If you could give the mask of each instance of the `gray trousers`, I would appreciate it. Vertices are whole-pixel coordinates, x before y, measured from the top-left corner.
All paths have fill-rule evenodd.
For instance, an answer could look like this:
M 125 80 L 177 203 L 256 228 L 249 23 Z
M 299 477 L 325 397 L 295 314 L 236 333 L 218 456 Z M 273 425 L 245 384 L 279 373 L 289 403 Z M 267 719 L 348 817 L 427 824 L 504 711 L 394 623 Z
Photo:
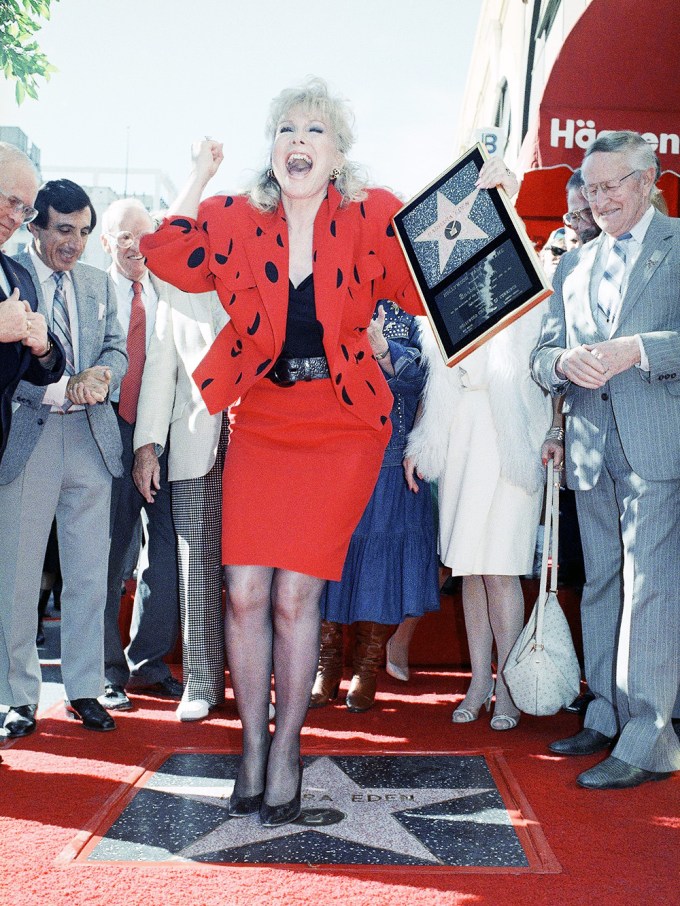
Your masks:
M 85 410 L 47 416 L 43 431 L 23 471 L 9 484 L 0 486 L 0 704 L 14 706 L 39 703 L 41 674 L 36 644 L 37 608 L 44 555 L 52 521 L 56 513 L 63 586 L 61 618 L 61 652 L 63 681 L 68 699 L 91 698 L 101 695 L 104 685 L 104 615 L 111 479 L 91 431 Z
M 167 454 L 160 457 L 161 474 L 160 487 L 152 504 L 148 504 L 137 490 L 132 478 L 134 427 L 118 417 L 123 447 L 123 477 L 113 479 L 110 513 L 111 542 L 108 563 L 108 583 L 105 618 L 105 664 L 106 682 L 124 687 L 131 677 L 152 685 L 169 677 L 171 672 L 162 659 L 173 649 L 177 638 L 179 623 L 176 539 L 172 516 L 170 488 L 167 478 Z M 126 569 L 129 549 L 142 509 L 148 517 L 148 565 L 138 577 L 130 631 L 130 644 L 123 650 L 118 621 L 121 599 L 121 586 Z
M 620 734 L 612 754 L 624 762 L 651 771 L 680 771 L 680 744 L 670 722 L 680 684 L 680 481 L 646 481 L 633 471 L 624 454 L 612 416 L 607 435 L 604 468 L 594 489 L 575 492 L 584 553 L 586 579 L 581 606 L 586 678 L 596 697 L 588 709 L 584 725 L 611 737 Z

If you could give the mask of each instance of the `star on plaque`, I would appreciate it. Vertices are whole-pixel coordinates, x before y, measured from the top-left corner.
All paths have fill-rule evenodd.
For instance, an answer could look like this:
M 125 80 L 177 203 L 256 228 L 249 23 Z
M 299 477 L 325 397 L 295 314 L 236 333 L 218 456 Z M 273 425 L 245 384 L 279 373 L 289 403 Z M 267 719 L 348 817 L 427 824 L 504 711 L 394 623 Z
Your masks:
M 261 825 L 257 815 L 243 819 L 229 819 L 176 854 L 178 858 L 195 859 L 207 854 L 314 831 L 346 842 L 382 848 L 389 852 L 409 857 L 423 863 L 436 865 L 442 862 L 399 821 L 397 816 L 406 816 L 422 808 L 489 791 L 487 787 L 419 789 L 386 787 L 366 788 L 355 783 L 330 757 L 319 757 L 304 772 L 303 816 L 297 822 L 275 828 L 266 828 Z M 196 788 L 177 789 L 172 792 L 196 798 Z M 209 799 L 213 804 L 227 807 L 229 801 L 221 797 Z
M 439 265 L 440 276 L 444 271 L 457 241 L 485 239 L 489 236 L 475 223 L 470 219 L 469 214 L 480 190 L 476 189 L 464 199 L 456 204 L 452 202 L 441 192 L 436 192 L 437 206 L 437 220 L 414 238 L 415 242 L 435 241 L 438 245 Z

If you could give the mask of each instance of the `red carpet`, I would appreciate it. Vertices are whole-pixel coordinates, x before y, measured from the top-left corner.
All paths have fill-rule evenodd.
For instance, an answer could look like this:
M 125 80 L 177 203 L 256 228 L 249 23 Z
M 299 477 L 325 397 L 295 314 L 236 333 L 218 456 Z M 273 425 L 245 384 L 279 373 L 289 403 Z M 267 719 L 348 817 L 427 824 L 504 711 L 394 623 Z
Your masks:
M 422 670 L 406 686 L 381 674 L 377 707 L 364 715 L 351 715 L 341 704 L 310 712 L 303 742 L 305 754 L 497 752 L 526 807 L 522 810 L 528 825 L 538 821 L 540 834 L 522 839 L 538 841 L 534 869 L 543 860 L 543 871 L 353 868 L 293 866 L 224 866 L 204 864 L 90 863 L 74 858 L 112 810 L 119 813 L 123 799 L 148 762 L 158 761 L 159 749 L 233 751 L 238 744 L 238 726 L 233 701 L 204 724 L 179 724 L 174 717 L 174 703 L 136 696 L 136 711 L 117 716 L 118 730 L 108 734 L 89 733 L 67 720 L 58 706 L 39 722 L 39 732 L 2 750 L 4 763 L 0 768 L 2 790 L 0 904 L 94 906 L 213 906 L 228 904 L 402 904 L 429 906 L 460 904 L 521 904 L 581 906 L 678 902 L 679 779 L 651 784 L 629 791 L 594 793 L 579 789 L 573 781 L 578 772 L 598 759 L 560 759 L 547 753 L 546 742 L 578 730 L 578 718 L 564 713 L 548 719 L 524 718 L 518 729 L 509 733 L 491 732 L 486 717 L 469 726 L 451 725 L 450 714 L 467 681 L 462 674 Z M 549 849 L 540 852 L 541 832 Z

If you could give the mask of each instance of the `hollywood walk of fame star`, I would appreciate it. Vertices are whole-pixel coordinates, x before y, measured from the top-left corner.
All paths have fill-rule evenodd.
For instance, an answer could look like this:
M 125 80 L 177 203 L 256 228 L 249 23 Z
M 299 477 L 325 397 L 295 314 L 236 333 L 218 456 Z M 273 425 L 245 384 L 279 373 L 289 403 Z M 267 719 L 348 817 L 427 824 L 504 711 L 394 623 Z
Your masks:
M 360 845 L 375 847 L 416 859 L 427 864 L 443 864 L 437 857 L 400 823 L 398 815 L 417 814 L 421 808 L 487 792 L 490 787 L 448 788 L 366 788 L 355 783 L 330 757 L 318 757 L 305 769 L 303 789 L 303 821 L 276 828 L 264 828 L 256 815 L 243 819 L 230 819 L 176 853 L 176 858 L 189 860 L 206 855 L 312 831 Z M 173 785 L 165 788 L 165 792 L 227 808 L 228 802 L 224 795 L 224 789 L 211 791 L 203 788 L 197 793 L 197 787 Z M 322 825 L 304 823 L 305 808 L 321 814 L 325 810 L 329 816 L 334 815 L 333 822 Z M 428 815 L 430 819 L 448 816 Z
M 439 273 L 443 274 L 457 241 L 488 238 L 488 234 L 469 218 L 469 214 L 480 190 L 476 189 L 459 203 L 454 204 L 441 192 L 436 192 L 437 206 L 437 220 L 417 236 L 413 241 L 418 242 L 433 241 L 438 243 L 439 265 Z

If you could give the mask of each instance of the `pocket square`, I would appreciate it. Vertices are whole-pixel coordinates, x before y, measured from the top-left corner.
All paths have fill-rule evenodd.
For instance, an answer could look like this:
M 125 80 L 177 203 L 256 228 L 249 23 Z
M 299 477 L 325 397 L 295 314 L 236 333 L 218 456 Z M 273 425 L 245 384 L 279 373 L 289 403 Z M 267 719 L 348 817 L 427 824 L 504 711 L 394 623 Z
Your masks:
M 106 310 L 106 305 L 102 303 L 99 303 L 98 314 L 98 320 L 102 320 L 105 316 Z

